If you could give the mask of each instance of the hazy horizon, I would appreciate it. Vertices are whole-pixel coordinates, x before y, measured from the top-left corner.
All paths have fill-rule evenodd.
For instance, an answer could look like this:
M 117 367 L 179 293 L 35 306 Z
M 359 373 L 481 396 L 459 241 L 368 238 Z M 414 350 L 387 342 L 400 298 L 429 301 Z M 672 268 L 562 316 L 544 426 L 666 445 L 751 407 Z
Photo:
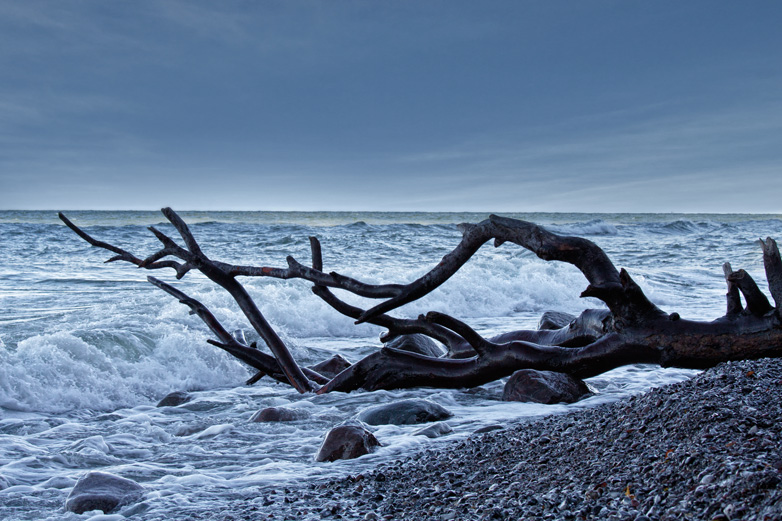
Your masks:
M 624 211 L 609 212 L 569 211 L 532 211 L 510 210 L 471 210 L 467 211 L 449 210 L 438 210 L 434 211 L 420 210 L 320 210 L 317 209 L 269 210 L 200 209 L 188 208 L 172 208 L 178 213 L 255 213 L 328 214 L 435 214 L 548 214 L 571 215 L 678 215 L 755 216 L 782 216 L 782 212 L 714 212 L 676 211 L 660 212 L 640 211 L 636 212 Z M 160 208 L 152 209 L 128 208 L 106 209 L 76 208 L 35 209 L 25 208 L 9 208 L 0 210 L 0 212 L 23 212 L 52 213 L 55 217 L 59 211 L 66 214 L 70 212 L 123 213 L 160 213 Z

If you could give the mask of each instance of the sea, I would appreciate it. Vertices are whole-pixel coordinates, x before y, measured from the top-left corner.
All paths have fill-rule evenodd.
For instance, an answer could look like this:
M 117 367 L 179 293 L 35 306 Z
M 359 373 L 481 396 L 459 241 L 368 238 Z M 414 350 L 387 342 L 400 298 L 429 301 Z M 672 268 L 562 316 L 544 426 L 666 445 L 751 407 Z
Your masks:
M 473 389 L 442 390 L 434 388 L 307 395 L 265 378 L 252 385 L 244 384 L 255 372 L 211 344 L 208 328 L 186 307 L 145 280 L 149 272 L 123 262 L 104 263 L 112 254 L 88 245 L 59 221 L 55 211 L 1 211 L 0 216 L 0 520 L 53 520 L 186 519 L 189 512 L 220 512 L 240 500 L 268 511 L 270 491 L 367 471 L 384 462 L 404 458 L 426 449 L 445 450 L 452 441 L 475 435 L 477 429 L 598 406 L 693 376 L 695 371 L 636 365 L 620 368 L 588 380 L 598 394 L 573 405 L 548 405 L 502 402 L 504 379 Z M 285 267 L 287 255 L 309 264 L 309 235 L 321 239 L 325 268 L 371 283 L 406 283 L 427 272 L 460 241 L 459 222 L 478 222 L 488 215 L 476 213 L 297 212 L 180 212 L 208 257 L 234 264 Z M 536 222 L 555 232 L 589 238 L 605 250 L 618 267 L 624 267 L 657 305 L 688 319 L 713 320 L 725 313 L 723 262 L 746 269 L 765 290 L 765 276 L 758 238 L 782 237 L 782 215 L 504 213 L 510 217 Z M 486 337 L 516 329 L 535 329 L 542 313 L 550 309 L 574 314 L 602 303 L 578 297 L 588 283 L 573 265 L 545 261 L 509 242 L 496 248 L 489 242 L 441 289 L 392 313 L 409 318 L 433 309 L 460 318 Z M 379 348 L 382 327 L 355 324 L 316 298 L 306 281 L 245 278 L 241 280 L 300 364 L 312 364 L 338 353 L 353 362 Z M 371 428 L 383 446 L 374 453 L 354 460 L 320 464 L 313 459 L 327 431 L 370 406 L 407 398 L 427 398 L 452 411 L 451 433 L 435 440 L 414 433 L 420 426 L 383 426 Z M 152 225 L 175 237 L 175 232 L 158 211 L 70 211 L 66 215 L 93 236 L 144 257 L 160 246 L 147 227 Z M 143 500 L 102 518 L 100 510 L 79 515 L 65 511 L 65 499 L 80 476 L 94 469 L 137 480 L 147 490 Z M 258 339 L 228 294 L 195 271 L 177 281 L 171 269 L 151 273 L 205 303 L 229 331 L 242 331 L 249 341 Z M 250 423 L 253 413 L 271 405 L 299 409 L 307 418 L 295 422 Z M 195 399 L 178 407 L 155 407 L 171 391 L 189 391 Z M 374 302 L 340 292 L 345 301 L 368 308 Z

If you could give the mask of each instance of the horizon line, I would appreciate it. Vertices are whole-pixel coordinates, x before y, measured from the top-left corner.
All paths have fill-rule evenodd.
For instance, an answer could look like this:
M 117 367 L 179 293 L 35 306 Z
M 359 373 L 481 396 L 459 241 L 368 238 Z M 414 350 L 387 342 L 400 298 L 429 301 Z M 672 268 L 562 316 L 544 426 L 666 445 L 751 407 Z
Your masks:
M 618 214 L 634 215 L 655 214 L 661 215 L 670 214 L 693 215 L 697 214 L 708 215 L 782 215 L 782 212 L 748 212 L 744 211 L 726 212 L 704 211 L 588 211 L 538 210 L 531 211 L 515 210 L 466 210 L 462 211 L 454 210 L 302 210 L 252 210 L 242 209 L 238 210 L 226 209 L 219 210 L 213 209 L 175 209 L 176 212 L 212 212 L 219 213 L 236 212 L 299 213 L 378 213 L 393 214 L 410 213 L 433 214 L 441 213 L 452 214 L 492 214 L 501 213 L 524 214 L 599 214 L 603 215 Z M 131 208 L 115 209 L 100 209 L 80 208 L 58 209 L 36 209 L 13 208 L 9 209 L 0 209 L 0 212 L 81 212 L 158 212 L 163 209 L 135 209 Z

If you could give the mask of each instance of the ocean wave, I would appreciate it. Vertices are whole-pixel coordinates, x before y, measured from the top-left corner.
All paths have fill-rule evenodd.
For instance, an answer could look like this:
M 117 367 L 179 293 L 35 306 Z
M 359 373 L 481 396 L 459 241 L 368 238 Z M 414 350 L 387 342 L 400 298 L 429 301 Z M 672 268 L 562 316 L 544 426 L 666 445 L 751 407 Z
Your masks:
M 205 389 L 237 384 L 247 372 L 242 366 L 205 342 L 202 334 L 195 340 L 192 335 L 170 333 L 155 338 L 153 350 L 142 357 L 128 357 L 126 353 L 120 354 L 110 346 L 88 342 L 72 333 L 60 332 L 55 334 L 36 335 L 20 342 L 14 350 L 6 350 L 0 364 L 0 407 L 11 410 L 59 413 L 79 409 L 106 411 L 153 402 L 174 389 Z
M 721 222 L 709 220 L 705 221 L 695 221 L 687 219 L 677 219 L 677 220 L 665 222 L 648 224 L 647 228 L 650 233 L 663 234 L 685 234 L 710 233 L 721 229 L 729 225 Z
M 596 219 L 581 223 L 573 223 L 553 225 L 547 225 L 546 228 L 553 232 L 566 235 L 582 236 L 583 235 L 618 235 L 619 231 L 615 225 L 606 222 L 600 219 Z

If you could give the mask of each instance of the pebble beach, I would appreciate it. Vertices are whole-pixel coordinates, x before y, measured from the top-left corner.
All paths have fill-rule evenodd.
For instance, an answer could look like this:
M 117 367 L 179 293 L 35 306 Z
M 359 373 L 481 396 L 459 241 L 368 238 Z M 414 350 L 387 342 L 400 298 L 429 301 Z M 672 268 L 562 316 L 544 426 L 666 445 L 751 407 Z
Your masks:
M 310 484 L 301 488 L 265 489 L 255 497 L 237 500 L 235 508 L 220 514 L 192 513 L 188 519 L 255 520 L 261 519 L 432 520 L 549 519 L 582 520 L 771 520 L 782 519 L 782 360 L 765 360 L 724 363 L 687 381 L 662 387 L 617 403 L 513 425 L 487 433 L 479 433 L 435 451 L 429 449 L 402 460 L 383 465 L 370 472 Z

